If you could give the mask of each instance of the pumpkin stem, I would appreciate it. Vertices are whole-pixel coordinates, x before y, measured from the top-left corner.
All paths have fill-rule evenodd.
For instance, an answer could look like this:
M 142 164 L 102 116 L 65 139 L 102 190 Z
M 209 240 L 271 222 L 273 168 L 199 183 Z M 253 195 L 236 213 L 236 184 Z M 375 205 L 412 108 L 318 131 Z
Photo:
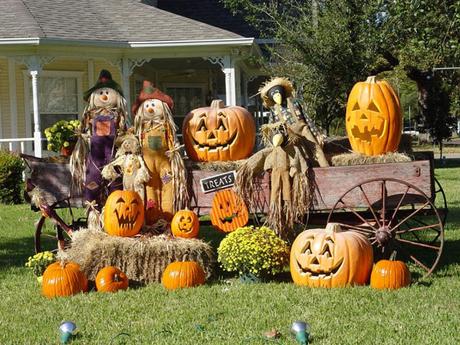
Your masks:
M 376 76 L 369 76 L 368 78 L 367 76 L 366 83 L 370 83 L 372 84 L 376 83 Z
M 114 279 L 112 279 L 116 282 L 120 282 L 121 280 L 118 274 L 117 273 L 114 275 Z
M 225 105 L 223 100 L 217 99 L 216 100 L 212 100 L 210 107 L 212 109 L 220 109 L 225 108 Z
M 389 260 L 391 261 L 395 261 L 397 255 L 397 251 L 395 250 L 393 250 L 392 254 L 390 256 Z
M 325 230 L 327 231 L 331 231 L 332 232 L 337 233 L 342 231 L 340 224 L 336 223 L 328 223 L 326 226 Z

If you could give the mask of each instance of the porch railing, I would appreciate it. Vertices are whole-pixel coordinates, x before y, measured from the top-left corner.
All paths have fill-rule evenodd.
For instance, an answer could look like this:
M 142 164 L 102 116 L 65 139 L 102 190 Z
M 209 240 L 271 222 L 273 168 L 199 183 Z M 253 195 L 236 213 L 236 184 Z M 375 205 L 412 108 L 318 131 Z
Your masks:
M 13 152 L 28 153 L 33 153 L 33 148 L 34 138 L 8 138 L 6 139 L 0 139 L 0 149 L 8 150 Z

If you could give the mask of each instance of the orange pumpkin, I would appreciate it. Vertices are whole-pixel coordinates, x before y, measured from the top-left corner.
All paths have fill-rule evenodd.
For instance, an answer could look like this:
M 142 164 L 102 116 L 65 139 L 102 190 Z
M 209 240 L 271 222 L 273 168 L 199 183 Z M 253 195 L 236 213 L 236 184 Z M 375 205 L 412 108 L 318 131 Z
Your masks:
M 113 236 L 131 237 L 139 233 L 144 221 L 144 206 L 142 200 L 137 192 L 128 190 L 123 191 L 117 190 L 110 194 L 106 202 L 104 212 L 104 227 L 107 233 Z
M 199 220 L 197 216 L 193 211 L 186 209 L 182 210 L 179 210 L 174 216 L 171 222 L 171 229 L 172 233 L 175 237 L 190 238 L 197 238 L 199 231 Z
M 194 287 L 192 286 L 203 285 L 205 282 L 205 274 L 203 270 L 200 265 L 196 262 L 192 261 L 186 261 L 182 262 L 174 262 L 168 265 L 163 273 L 162 278 L 162 283 L 165 288 L 172 290 L 179 288 Z
M 329 223 L 325 229 L 314 229 L 303 231 L 295 240 L 291 247 L 290 262 L 290 269 L 292 278 L 295 284 L 313 287 L 343 287 L 349 285 L 362 285 L 368 282 L 372 267 L 373 261 L 373 252 L 372 247 L 365 236 L 353 231 L 341 231 L 340 225 L 333 223 Z
M 215 193 L 213 200 L 210 215 L 212 225 L 218 230 L 227 233 L 235 230 L 246 225 L 248 221 L 248 210 L 243 200 L 241 200 L 235 192 L 230 189 L 226 189 Z
M 115 292 L 119 290 L 125 290 L 128 288 L 129 282 L 128 278 L 125 273 L 118 268 L 113 266 L 106 266 L 98 272 L 95 280 L 97 291 L 104 292 Z
M 371 274 L 370 285 L 372 288 L 381 289 L 396 289 L 410 285 L 411 281 L 411 277 L 410 272 L 407 266 L 404 262 L 400 261 L 386 260 L 380 260 L 375 264 Z
M 49 298 L 60 296 L 68 296 L 87 291 L 88 289 L 88 281 L 84 273 L 80 270 L 80 266 L 74 262 L 55 262 L 47 267 L 43 275 L 42 284 L 42 294 Z
M 195 161 L 224 161 L 244 159 L 250 156 L 254 148 L 256 135 L 255 123 L 252 115 L 244 108 L 237 106 L 224 107 L 223 101 L 219 100 L 214 100 L 210 107 L 204 107 L 193 110 L 185 117 L 183 124 L 183 135 L 185 147 L 188 156 Z
M 366 82 L 359 82 L 354 85 L 348 98 L 346 113 L 346 128 L 348 137 L 353 150 L 366 155 L 372 156 L 397 151 L 401 137 L 402 127 L 402 115 L 399 98 L 389 84 L 385 81 L 376 81 L 373 76 L 367 78 Z

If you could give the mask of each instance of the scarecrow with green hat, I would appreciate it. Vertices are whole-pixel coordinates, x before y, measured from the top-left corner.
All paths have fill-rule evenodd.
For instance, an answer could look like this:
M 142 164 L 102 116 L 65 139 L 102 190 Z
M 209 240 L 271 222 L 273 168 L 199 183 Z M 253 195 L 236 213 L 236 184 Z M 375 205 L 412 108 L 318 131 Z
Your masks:
M 112 161 L 115 155 L 115 139 L 126 130 L 126 123 L 127 115 L 126 102 L 119 84 L 113 80 L 110 71 L 102 70 L 95 85 L 84 93 L 84 100 L 88 103 L 82 116 L 81 132 L 76 147 L 72 154 L 70 162 L 70 169 L 77 188 L 83 187 L 84 199 L 99 211 L 101 207 L 104 182 L 101 173 L 104 166 Z M 121 181 L 116 181 L 109 184 L 109 192 L 118 189 L 122 189 Z

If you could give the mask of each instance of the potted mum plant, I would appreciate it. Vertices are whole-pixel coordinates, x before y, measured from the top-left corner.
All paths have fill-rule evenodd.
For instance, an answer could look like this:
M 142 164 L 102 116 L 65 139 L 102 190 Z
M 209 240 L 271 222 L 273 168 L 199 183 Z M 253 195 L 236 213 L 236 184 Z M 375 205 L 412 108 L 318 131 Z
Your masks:
M 50 127 L 45 129 L 44 133 L 48 142 L 47 150 L 56 152 L 60 153 L 64 156 L 69 156 L 72 151 L 76 141 L 76 131 L 80 125 L 80 120 L 60 120 Z
M 224 270 L 231 272 L 238 272 L 243 282 L 257 282 L 267 278 L 283 271 L 284 267 L 289 263 L 289 246 L 274 233 L 274 231 L 264 226 L 257 228 L 251 226 L 238 228 L 223 239 L 218 249 L 218 260 Z
M 56 261 L 56 257 L 55 254 L 49 251 L 47 251 L 38 253 L 33 256 L 29 257 L 25 265 L 28 268 L 32 270 L 33 274 L 37 277 L 37 281 L 41 284 L 43 274 L 48 266 Z

